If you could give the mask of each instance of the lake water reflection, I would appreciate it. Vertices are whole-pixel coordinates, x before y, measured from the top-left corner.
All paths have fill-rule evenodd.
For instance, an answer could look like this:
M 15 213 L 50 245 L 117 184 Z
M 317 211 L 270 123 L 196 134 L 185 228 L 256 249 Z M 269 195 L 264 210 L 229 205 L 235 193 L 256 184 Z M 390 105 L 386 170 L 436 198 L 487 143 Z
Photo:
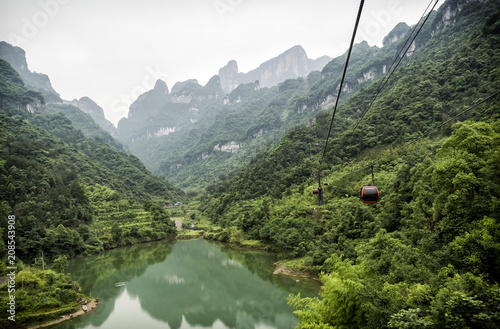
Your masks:
M 318 286 L 314 283 L 273 276 L 273 263 L 276 259 L 275 255 L 263 252 L 237 251 L 229 249 L 222 245 L 199 240 L 170 242 L 164 241 L 114 250 L 101 255 L 73 260 L 68 270 L 81 285 L 85 293 L 99 298 L 100 303 L 97 309 L 83 316 L 54 327 L 58 329 L 75 328 L 213 328 L 240 328 L 244 329 L 263 328 L 292 328 L 298 324 L 298 320 L 292 313 L 293 309 L 286 304 L 286 297 L 291 293 L 301 292 L 301 296 L 313 296 Z

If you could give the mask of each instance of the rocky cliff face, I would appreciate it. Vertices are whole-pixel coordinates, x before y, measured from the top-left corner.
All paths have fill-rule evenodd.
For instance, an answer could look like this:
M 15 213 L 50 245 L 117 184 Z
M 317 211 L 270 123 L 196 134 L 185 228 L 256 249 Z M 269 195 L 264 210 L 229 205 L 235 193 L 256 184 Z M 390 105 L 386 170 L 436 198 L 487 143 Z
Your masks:
M 207 100 L 218 100 L 226 105 L 239 103 L 249 92 L 258 91 L 261 87 L 270 87 L 286 80 L 306 76 L 313 70 L 321 69 L 330 59 L 327 55 L 314 60 L 309 59 L 301 46 L 295 46 L 277 57 L 261 64 L 258 68 L 247 73 L 239 73 L 237 62 L 233 60 L 219 70 L 219 74 L 212 77 L 205 86 L 201 86 L 196 79 L 192 79 L 176 83 L 170 93 L 165 82 L 158 80 L 153 89 L 139 96 L 137 100 L 130 106 L 128 117 L 119 121 L 118 128 L 120 138 L 127 143 L 133 143 L 139 140 L 164 136 L 181 131 L 190 124 L 197 122 L 203 113 Z M 221 145 L 219 150 L 236 152 L 238 147 L 234 146 Z
M 236 61 L 232 60 L 224 67 L 219 70 L 221 86 L 225 93 L 228 93 L 235 89 L 239 84 L 259 81 L 260 87 L 269 87 L 274 86 L 288 79 L 293 79 L 306 76 L 311 72 L 315 70 L 321 70 L 332 58 L 324 56 L 314 60 L 308 58 L 304 49 L 300 46 L 294 46 L 277 57 L 262 63 L 258 68 L 246 73 L 242 73 L 238 72 L 238 67 Z
M 221 86 L 222 90 L 226 93 L 229 93 L 236 88 L 240 84 L 239 79 L 237 62 L 234 60 L 230 60 L 228 64 L 219 70 L 219 74 Z
M 205 87 L 198 84 L 197 80 L 193 79 L 176 83 L 172 89 L 172 93 L 169 93 L 169 89 L 164 81 L 158 80 L 153 89 L 139 96 L 137 100 L 130 106 L 128 118 L 122 118 L 118 124 L 118 131 L 121 140 L 130 145 L 140 140 L 167 136 L 182 130 L 196 122 L 200 117 L 203 111 L 203 107 L 199 109 L 198 105 L 209 99 L 217 98 L 218 95 L 222 93 L 219 80 L 213 77 Z
M 39 91 L 43 94 L 46 103 L 50 104 L 59 103 L 71 104 L 79 108 L 84 112 L 88 113 L 98 125 L 114 137 L 117 137 L 117 131 L 113 124 L 105 118 L 103 109 L 88 97 L 83 97 L 78 100 L 68 101 L 64 101 L 60 98 L 58 93 L 52 87 L 49 77 L 44 74 L 31 72 L 28 67 L 24 50 L 2 41 L 0 44 L 0 57 L 9 63 L 19 74 L 28 89 Z M 26 110 L 32 113 L 41 110 L 41 104 L 35 103 L 26 105 Z
M 236 153 L 242 148 L 242 144 L 238 142 L 234 141 L 229 142 L 224 144 L 218 144 L 214 146 L 214 151 L 219 151 L 232 153 Z
M 24 50 L 18 47 L 13 46 L 1 40 L 0 45 L 0 57 L 9 63 L 19 74 L 25 83 L 28 89 L 39 91 L 43 93 L 45 98 L 46 102 L 60 102 L 62 101 L 58 94 L 51 85 L 49 77 L 47 75 L 38 73 L 31 72 L 28 67 Z
M 396 25 L 383 40 L 383 45 L 385 46 L 389 45 L 398 41 L 403 37 L 404 37 L 406 33 L 410 30 L 410 28 L 406 23 L 402 22 Z
M 279 83 L 288 79 L 293 79 L 306 76 L 309 72 L 309 62 L 306 54 L 304 50 L 301 46 L 295 46 L 277 57 L 263 63 L 256 69 L 251 71 L 246 74 L 240 74 L 240 79 L 241 83 L 245 83 L 252 82 L 256 80 L 259 80 L 261 87 L 268 87 L 276 85 Z
M 456 1 L 447 3 L 441 12 L 441 17 L 436 25 L 439 29 L 440 25 L 441 25 L 445 27 L 452 24 L 456 22 L 456 17 L 457 15 L 462 9 L 465 4 L 470 2 L 479 1 L 481 2 L 486 0 L 458 0 Z

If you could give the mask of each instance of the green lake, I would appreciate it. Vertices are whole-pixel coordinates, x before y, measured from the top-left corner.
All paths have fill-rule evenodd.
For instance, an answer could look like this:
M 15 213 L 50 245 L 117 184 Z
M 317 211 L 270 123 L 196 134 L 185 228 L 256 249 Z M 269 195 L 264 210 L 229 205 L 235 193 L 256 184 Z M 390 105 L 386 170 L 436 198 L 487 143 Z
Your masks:
M 87 314 L 53 327 L 58 329 L 81 328 L 137 328 L 141 329 L 158 328 L 239 328 L 243 329 L 264 328 L 292 328 L 299 323 L 291 307 L 287 305 L 286 298 L 291 293 L 301 293 L 301 296 L 315 296 L 319 285 L 314 281 L 299 280 L 272 275 L 276 255 L 264 252 L 248 251 L 235 251 L 221 244 L 211 243 L 202 239 L 186 241 L 164 241 L 117 249 L 95 256 L 72 260 L 67 270 L 74 280 L 78 281 L 86 294 L 100 299 L 98 307 Z

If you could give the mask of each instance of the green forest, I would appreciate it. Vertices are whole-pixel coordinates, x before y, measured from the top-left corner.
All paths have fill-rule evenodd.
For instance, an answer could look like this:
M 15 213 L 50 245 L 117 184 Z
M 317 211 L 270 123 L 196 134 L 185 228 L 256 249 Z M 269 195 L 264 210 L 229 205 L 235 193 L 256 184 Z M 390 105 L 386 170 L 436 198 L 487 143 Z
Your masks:
M 85 298 L 77 283 L 73 283 L 64 273 L 67 260 L 78 255 L 91 255 L 110 248 L 175 237 L 176 230 L 164 205 L 185 199 L 185 194 L 166 180 L 150 173 L 136 157 L 120 151 L 123 147 L 109 135 L 96 126 L 87 114 L 72 106 L 46 105 L 47 111 L 30 113 L 25 110 L 28 105 L 43 106 L 45 99 L 41 93 L 27 89 L 18 74 L 7 62 L 0 60 L 0 143 L 1 147 L 0 172 L 0 228 L 1 235 L 0 254 L 7 255 L 7 225 L 9 216 L 15 216 L 15 254 L 17 267 L 16 286 L 23 287 L 17 295 L 16 311 L 23 315 L 17 318 L 21 323 L 43 321 L 73 312 L 75 307 L 74 299 Z M 0 262 L 0 274 L 8 273 L 6 255 Z M 79 117 L 84 130 L 78 129 L 69 118 Z M 10 321 L 2 317 L 2 326 L 13 325 Z M 2 289 L 1 297 L 6 298 L 7 289 Z M 5 313 L 7 305 L 3 302 L 1 310 Z
M 258 240 L 268 244 L 285 259 L 293 259 L 298 269 L 318 275 L 323 285 L 319 298 L 290 297 L 289 301 L 300 319 L 300 328 L 496 328 L 500 322 L 500 288 L 498 284 L 500 265 L 500 143 L 500 108 L 498 95 L 469 110 L 476 103 L 498 92 L 500 88 L 499 19 L 498 2 L 489 2 L 498 10 L 492 14 L 471 4 L 461 22 L 442 33 L 396 73 L 354 131 L 354 125 L 377 91 L 379 80 L 341 103 L 320 171 L 318 167 L 332 113 L 320 113 L 311 127 L 303 126 L 290 130 L 278 145 L 253 157 L 248 165 L 222 176 L 201 195 L 204 214 L 223 229 L 212 237 L 223 241 Z M 374 182 L 382 195 L 377 205 L 365 205 L 359 199 L 360 187 L 371 183 L 370 165 L 374 164 Z M 326 203 L 320 207 L 311 189 L 318 186 L 318 171 Z M 447 124 L 443 123 L 466 110 L 464 114 Z M 481 15 L 489 16 L 479 24 Z
M 329 133 L 333 109 L 320 106 L 338 87 L 346 55 L 334 59 L 320 72 L 312 72 L 306 77 L 287 80 L 272 88 L 255 88 L 255 84 L 242 84 L 227 96 L 228 104 L 214 96 L 221 90 L 219 80 L 213 77 L 205 87 L 189 82 L 174 96 L 164 92 L 167 86 L 157 82 L 155 89 L 140 96 L 130 109 L 140 114 L 138 121 L 122 120 L 120 126 L 131 129 L 119 141 L 103 130 L 92 118 L 74 105 L 52 102 L 46 91 L 31 88 L 7 61 L 0 60 L 0 275 L 7 274 L 8 218 L 15 215 L 16 261 L 18 265 L 17 287 L 23 287 L 17 302 L 25 323 L 42 321 L 73 311 L 75 298 L 87 298 L 65 272 L 68 260 L 80 255 L 95 255 L 109 249 L 157 240 L 197 236 L 228 243 L 235 248 L 259 248 L 278 253 L 281 263 L 318 279 L 323 283 L 318 298 L 290 295 L 288 301 L 300 321 L 299 328 L 499 328 L 500 317 L 500 1 L 450 1 L 431 14 L 415 43 L 418 51 L 406 56 L 387 81 L 381 69 L 375 81 L 358 82 L 359 73 L 391 64 L 404 40 L 392 43 L 384 39 L 384 52 L 364 42 L 356 45 L 346 78 L 347 87 Z M 156 139 L 142 138 L 152 120 L 158 126 L 168 121 L 167 112 L 179 127 L 190 124 L 189 110 L 198 121 L 194 128 Z M 360 201 L 360 188 L 373 182 L 380 190 L 380 202 L 366 205 Z M 176 208 L 185 228 L 192 222 L 204 230 L 193 235 L 175 230 Z M 214 151 L 214 146 L 235 141 L 245 145 L 238 154 Z M 443 24 L 447 8 L 459 8 L 452 24 Z M 411 28 L 401 23 L 392 32 L 411 35 Z M 173 97 L 193 97 L 192 103 L 169 103 Z M 312 189 L 322 187 L 324 203 L 320 205 Z M 0 298 L 8 298 L 6 289 L 0 290 Z M 186 207 L 165 207 L 180 202 Z M 142 106 L 150 109 L 152 113 L 140 112 Z M 12 325 L 2 318 L 0 326 Z M 7 306 L 3 302 L 0 311 L 5 313 Z M 161 157 L 171 151 L 171 159 Z

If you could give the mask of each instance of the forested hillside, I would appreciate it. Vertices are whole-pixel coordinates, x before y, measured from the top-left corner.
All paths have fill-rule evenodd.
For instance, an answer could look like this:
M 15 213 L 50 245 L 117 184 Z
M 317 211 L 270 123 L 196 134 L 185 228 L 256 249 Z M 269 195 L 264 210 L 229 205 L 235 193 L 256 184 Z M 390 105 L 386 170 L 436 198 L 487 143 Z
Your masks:
M 174 93 L 168 93 L 168 88 L 155 88 L 139 97 L 131 107 L 128 118 L 121 121 L 119 127 L 123 140 L 134 154 L 152 171 L 162 175 L 192 195 L 199 194 L 220 175 L 224 176 L 235 167 L 248 161 L 255 153 L 276 145 L 290 129 L 308 124 L 319 114 L 333 107 L 347 53 L 330 61 L 321 72 L 315 71 L 304 77 L 286 80 L 275 86 L 263 88 L 257 81 L 240 85 L 223 97 L 219 76 L 214 76 L 205 87 L 192 81 L 176 87 Z M 383 47 L 371 46 L 365 41 L 354 45 L 340 104 L 357 94 L 364 94 L 376 80 L 388 74 L 400 50 L 409 45 L 409 50 L 401 63 L 402 67 L 410 66 L 424 58 L 432 58 L 432 65 L 448 60 L 468 42 L 476 22 L 475 18 L 481 19 L 481 13 L 471 9 L 468 13 L 461 1 L 451 1 L 444 5 L 439 12 L 433 12 L 412 43 L 405 45 L 410 35 L 420 29 L 420 25 L 415 28 L 401 22 L 384 38 Z M 358 96 L 358 107 L 354 110 L 346 109 L 335 128 L 337 133 L 343 131 L 357 119 L 371 99 L 373 94 L 366 94 L 364 101 Z M 465 83 L 453 77 L 449 86 Z M 392 128 L 387 128 L 384 136 L 394 136 Z M 411 78 L 416 71 L 410 68 L 406 78 Z M 462 19 L 467 16 L 473 23 L 468 25 Z M 314 140 L 325 136 L 312 136 Z M 478 79 L 467 75 L 466 79 Z
M 500 266 L 500 166 L 500 106 L 498 94 L 500 87 L 500 1 L 447 1 L 431 18 L 423 30 L 433 37 L 419 39 L 423 48 L 406 58 L 406 63 L 394 73 L 371 107 L 369 105 L 382 82 L 381 78 L 349 97 L 339 108 L 325 154 L 321 157 L 332 112 L 319 113 L 312 125 L 292 128 L 276 147 L 257 153 L 248 164 L 219 177 L 202 197 L 202 211 L 223 229 L 210 237 L 235 242 L 245 239 L 265 241 L 299 269 L 319 274 L 324 286 L 319 298 L 305 300 L 296 295 L 288 301 L 294 306 L 304 328 L 496 328 L 500 322 L 500 288 L 497 283 Z M 374 182 L 380 190 L 381 198 L 379 204 L 365 205 L 359 199 L 360 187 L 371 183 L 370 164 L 374 164 Z M 310 192 L 318 185 L 318 170 L 326 203 L 319 208 L 317 197 Z M 445 14 L 448 9 L 457 14 L 451 19 Z M 306 104 L 316 103 L 305 99 Z
M 119 142 L 113 138 L 117 135 L 116 129 L 111 122 L 106 120 L 103 109 L 100 107 L 88 97 L 83 97 L 79 100 L 67 101 L 63 101 L 58 94 L 53 88 L 47 75 L 30 71 L 27 63 L 25 51 L 18 47 L 13 46 L 3 41 L 0 41 L 0 59 L 6 60 L 19 75 L 24 84 L 29 91 L 41 94 L 45 103 L 44 112 L 58 113 L 61 112 L 69 119 L 76 129 L 81 130 L 84 135 L 92 139 L 99 138 L 116 150 L 121 151 L 125 150 L 124 146 Z M 35 109 L 32 105 L 26 109 L 33 112 Z
M 263 89 L 258 81 L 241 84 L 225 96 L 218 75 L 202 86 L 192 79 L 175 85 L 170 93 L 165 82 L 158 80 L 153 90 L 144 93 L 131 105 L 129 117 L 121 120 L 117 130 L 104 131 L 95 120 L 105 120 L 102 108 L 87 98 L 64 103 L 50 85 L 49 77 L 28 71 L 23 51 L 0 42 L 0 50 L 8 54 L 6 61 L 0 58 L 0 255 L 6 255 L 7 218 L 16 216 L 16 262 L 27 278 L 28 293 L 21 295 L 20 310 L 36 310 L 41 307 L 32 295 L 49 299 L 47 310 L 81 295 L 78 286 L 63 274 L 67 258 L 176 235 L 172 214 L 165 204 L 192 201 L 200 207 L 188 216 L 194 223 L 206 225 L 204 237 L 243 247 L 263 247 L 278 253 L 283 265 L 319 277 L 323 284 L 319 298 L 288 297 L 304 328 L 498 328 L 500 321 L 500 70 L 500 0 L 448 0 L 435 12 L 430 13 L 423 26 L 397 25 L 378 48 L 364 42 L 354 45 L 343 88 L 339 86 L 347 53 L 329 62 L 322 70 Z M 372 176 L 381 196 L 377 204 L 363 204 L 359 197 L 361 186 L 372 184 Z M 319 205 L 312 188 L 323 188 L 324 204 Z M 39 272 L 45 261 L 53 263 L 47 277 Z M 332 114 L 339 88 L 341 95 L 335 118 Z M 0 258 L 0 275 L 6 272 L 6 257 Z M 114 139 L 113 134 L 120 135 L 125 146 Z M 78 104 L 85 104 L 90 112 L 84 113 Z M 45 288 L 54 286 L 60 289 L 55 293 Z M 391 71 L 399 58 L 402 65 Z
M 22 261 L 29 262 L 43 253 L 48 261 L 59 255 L 73 256 L 80 253 L 93 253 L 108 248 L 163 238 L 175 232 L 173 225 L 162 205 L 185 199 L 184 193 L 164 179 L 152 175 L 136 157 L 115 150 L 98 137 L 92 139 L 85 136 L 54 104 L 46 105 L 42 94 L 27 89 L 19 75 L 7 62 L 0 60 L 0 141 L 1 149 L 0 172 L 1 199 L 0 210 L 2 227 L 6 227 L 8 215 L 16 215 L 17 255 Z M 74 106 L 71 111 L 82 118 L 81 127 L 100 131 L 91 118 Z M 122 146 L 111 138 L 108 143 L 116 143 L 116 150 Z M 6 269 L 3 259 L 1 272 Z M 3 231 L 2 238 L 7 234 Z
M 340 78 L 339 68 L 345 59 L 345 55 L 331 61 L 321 72 L 313 71 L 306 76 L 284 81 L 276 86 L 261 88 L 259 81 L 241 84 L 224 97 L 221 88 L 220 78 L 216 75 L 203 87 L 194 82 L 184 84 L 180 90 L 169 95 L 166 86 L 154 89 L 140 96 L 130 107 L 129 118 L 120 120 L 119 127 L 121 137 L 134 153 L 153 171 L 163 175 L 173 182 L 195 195 L 201 191 L 218 176 L 233 168 L 237 164 L 244 162 L 258 150 L 263 150 L 276 144 L 285 135 L 287 130 L 306 123 L 318 114 L 331 106 Z M 371 47 L 365 42 L 355 45 L 346 95 L 350 95 L 371 84 L 376 77 L 383 74 L 396 54 L 396 49 L 404 42 L 399 34 L 392 43 L 388 42 L 384 48 Z M 399 26 L 394 33 L 401 33 Z

